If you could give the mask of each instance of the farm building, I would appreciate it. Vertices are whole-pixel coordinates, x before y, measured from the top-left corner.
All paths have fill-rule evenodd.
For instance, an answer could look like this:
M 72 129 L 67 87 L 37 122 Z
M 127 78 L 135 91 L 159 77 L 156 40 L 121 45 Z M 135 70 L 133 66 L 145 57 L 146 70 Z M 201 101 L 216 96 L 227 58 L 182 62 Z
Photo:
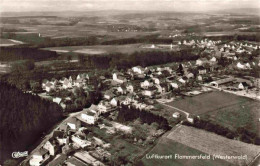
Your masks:
M 226 78 L 214 81 L 210 82 L 210 85 L 215 87 L 219 87 L 221 85 L 235 81 L 236 79 L 232 77 L 227 77 L 229 78 Z

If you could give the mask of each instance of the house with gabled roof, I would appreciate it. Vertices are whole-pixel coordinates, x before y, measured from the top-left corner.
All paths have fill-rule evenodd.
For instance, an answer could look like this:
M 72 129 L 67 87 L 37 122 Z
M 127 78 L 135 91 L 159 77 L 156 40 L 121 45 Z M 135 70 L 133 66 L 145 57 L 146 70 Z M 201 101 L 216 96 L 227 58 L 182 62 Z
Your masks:
M 50 140 L 46 142 L 43 146 L 44 149 L 48 150 L 50 155 L 53 156 L 55 156 L 56 155 L 58 150 L 59 150 L 59 146 L 56 144 L 55 140 Z
M 66 123 L 68 125 L 69 129 L 69 131 L 75 132 L 81 127 L 81 123 L 77 118 L 73 117 L 72 117 L 68 119 Z
M 133 72 L 136 74 L 144 74 L 145 73 L 145 69 L 143 67 L 139 66 L 134 66 L 136 67 L 132 67 Z
M 73 143 L 82 148 L 84 148 L 90 146 L 91 146 L 91 142 L 86 140 L 81 139 L 80 137 L 76 135 L 72 135 L 71 139 Z
M 111 105 L 115 107 L 118 106 L 119 102 L 117 98 L 115 96 L 110 102 Z
M 93 125 L 94 124 L 95 124 L 98 119 L 98 115 L 99 115 L 97 112 L 92 109 L 86 109 L 86 110 L 81 113 L 81 114 L 77 116 L 77 119 L 84 123 Z
M 111 90 L 107 90 L 106 92 L 105 90 L 104 97 L 105 99 L 110 100 L 114 97 L 115 97 L 115 95 Z
M 134 88 L 132 84 L 127 84 L 126 87 L 126 91 L 130 93 L 133 93 L 134 92 Z
M 69 79 L 65 78 L 63 82 L 63 88 L 65 89 L 72 88 L 72 83 Z
M 177 83 L 173 82 L 171 83 L 170 84 L 173 89 L 178 89 L 179 87 Z
M 140 83 L 140 87 L 144 89 L 146 89 L 153 86 L 153 82 L 150 80 L 145 80 L 145 81 Z
M 127 79 L 125 78 L 123 73 L 119 72 L 116 72 L 112 74 L 112 76 L 113 80 L 119 83 L 123 83 L 127 81 Z
M 53 84 L 49 82 L 48 81 L 45 85 L 45 88 L 46 92 L 50 92 L 51 90 L 55 90 L 56 89 L 54 85 L 55 84 Z
M 199 74 L 206 74 L 207 72 L 206 68 L 202 66 L 198 66 L 197 68 L 199 72 Z
M 105 113 L 109 112 L 113 110 L 111 104 L 109 102 L 105 101 L 102 101 L 98 104 L 97 108 L 98 107 L 100 113 Z
M 66 132 L 59 130 L 55 130 L 53 133 L 52 138 L 56 140 L 60 146 L 61 145 L 68 144 L 69 142 L 69 138 Z
M 40 148 L 40 149 L 33 153 L 31 158 L 30 159 L 29 163 L 30 165 L 31 166 L 39 166 L 44 165 L 50 160 L 50 156 L 49 151 L 43 148 Z
M 208 62 L 207 58 L 201 58 L 196 60 L 196 64 L 197 66 L 201 66 L 205 64 L 205 63 L 209 63 Z
M 152 97 L 155 93 L 157 89 L 157 88 L 153 86 L 154 87 L 149 87 L 149 88 L 142 91 L 142 94 L 145 96 Z

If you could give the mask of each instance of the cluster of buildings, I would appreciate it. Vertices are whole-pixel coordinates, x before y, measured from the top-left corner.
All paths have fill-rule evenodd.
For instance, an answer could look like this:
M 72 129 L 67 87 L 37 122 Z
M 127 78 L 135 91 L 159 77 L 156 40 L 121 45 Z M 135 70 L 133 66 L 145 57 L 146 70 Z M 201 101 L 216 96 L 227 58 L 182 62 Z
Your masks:
M 52 134 L 50 139 L 46 142 L 41 145 L 41 147 L 32 152 L 29 162 L 30 166 L 38 166 L 45 165 L 52 166 L 65 165 L 69 166 L 76 165 L 81 165 L 85 166 L 89 165 L 98 166 L 102 166 L 106 165 L 103 162 L 110 160 L 111 154 L 106 150 L 112 146 L 101 139 L 93 136 L 90 137 L 88 134 L 87 124 L 92 124 L 93 120 L 87 116 L 88 112 L 94 113 L 91 107 L 87 110 L 83 111 L 80 115 L 73 117 L 69 118 L 66 122 L 62 123 Z
M 71 76 L 69 78 L 65 78 L 65 77 L 59 80 L 55 79 L 50 80 L 43 80 L 42 85 L 42 89 L 46 91 L 47 92 L 51 92 L 52 90 L 63 89 L 71 89 L 75 87 L 85 87 L 89 80 L 89 78 L 88 74 L 84 73 L 83 74 L 79 74 L 76 78 L 76 79 L 73 80 Z
M 121 72 L 117 71 L 113 71 L 109 78 L 99 77 L 104 88 L 102 91 L 102 100 L 96 105 L 91 105 L 89 109 L 84 109 L 78 114 L 72 117 L 65 123 L 61 125 L 53 132 L 52 136 L 48 141 L 44 143 L 42 147 L 32 154 L 30 161 L 30 166 L 51 165 L 56 165 L 60 164 L 67 165 L 76 165 L 77 162 L 83 165 L 104 165 L 103 162 L 109 160 L 111 155 L 106 149 L 111 145 L 96 137 L 88 138 L 86 125 L 96 125 L 102 114 L 110 113 L 124 105 L 130 107 L 145 111 L 150 111 L 158 109 L 154 107 L 155 100 L 168 99 L 172 98 L 174 93 L 177 94 L 200 94 L 200 91 L 192 91 L 195 89 L 205 85 L 219 89 L 232 90 L 246 90 L 253 87 L 259 87 L 259 79 L 251 77 L 246 77 L 242 78 L 230 76 L 218 76 L 222 69 L 218 65 L 219 56 L 217 56 L 217 52 L 227 58 L 233 57 L 242 50 L 247 53 L 260 48 L 258 46 L 239 43 L 227 44 L 221 44 L 221 41 L 214 41 L 205 39 L 205 40 L 196 41 L 194 40 L 179 42 L 180 45 L 194 46 L 202 48 L 210 54 L 206 57 L 197 59 L 196 61 L 185 62 L 181 64 L 174 64 L 170 66 L 162 67 L 157 66 L 147 67 L 136 66 Z M 81 87 L 85 88 L 89 80 L 88 74 L 80 74 L 74 79 L 71 77 L 59 80 L 43 81 L 42 88 L 47 92 L 58 89 L 72 89 L 75 87 Z M 114 127 L 101 126 L 99 123 L 99 128 L 107 127 L 111 133 L 119 130 L 131 133 L 131 127 L 112 122 Z M 254 64 L 238 62 L 236 64 L 237 68 L 246 69 L 250 69 L 252 65 L 256 65 L 260 66 L 259 62 Z M 182 115 L 178 112 L 174 112 L 172 117 L 178 119 Z M 186 116 L 188 121 L 193 122 L 193 118 Z M 54 98 L 55 102 L 60 103 L 61 99 Z M 68 155 L 71 151 L 75 152 L 72 156 Z M 89 147 L 95 147 L 95 149 L 89 150 Z M 213 80 L 207 81 L 209 77 Z M 206 82 L 209 84 L 204 84 Z
M 187 40 L 179 41 L 178 43 L 179 45 L 183 45 L 196 47 L 203 48 L 213 48 L 213 50 L 216 45 L 217 44 L 221 43 L 221 40 L 216 41 L 205 39 L 203 40 L 195 40 L 185 41 Z

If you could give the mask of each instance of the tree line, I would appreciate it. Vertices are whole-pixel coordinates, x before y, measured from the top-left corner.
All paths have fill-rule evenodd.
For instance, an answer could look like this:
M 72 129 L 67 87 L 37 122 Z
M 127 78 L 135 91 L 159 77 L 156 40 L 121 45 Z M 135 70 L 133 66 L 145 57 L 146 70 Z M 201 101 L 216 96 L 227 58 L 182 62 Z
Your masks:
M 151 124 L 154 122 L 158 123 L 159 127 L 160 128 L 165 130 L 169 130 L 170 128 L 170 127 L 167 120 L 163 117 L 159 115 L 156 115 L 151 112 L 137 109 L 131 106 L 130 107 L 123 105 L 122 106 L 119 110 L 118 116 L 117 119 L 118 121 L 123 123 L 128 121 L 132 121 L 137 119 L 140 118 L 143 123 Z
M 9 47 L 0 47 L 0 53 L 1 51 L 0 57 L 0 61 L 8 61 L 25 60 L 33 60 L 37 61 L 44 60 L 51 58 L 55 58 L 59 56 L 58 55 L 56 52 L 52 51 L 44 50 L 40 50 L 36 48 L 27 48 Z
M 139 65 L 144 67 L 147 66 L 158 65 L 173 62 L 177 62 L 190 61 L 195 60 L 199 58 L 199 56 L 190 49 L 183 49 L 185 50 L 177 51 L 147 51 L 135 52 L 129 55 L 125 55 L 121 53 L 115 53 L 103 55 L 88 56 L 85 58 L 79 55 L 79 61 L 81 64 L 88 63 L 85 65 L 90 65 L 93 67 L 106 69 L 108 68 L 127 69 L 131 67 Z
M 42 99 L 38 96 L 23 92 L 18 89 L 17 88 L 6 83 L 0 82 L 0 140 L 0 162 L 2 162 L 6 159 L 11 158 L 11 153 L 17 151 L 30 151 L 32 147 L 31 147 L 42 135 L 42 133 L 47 131 L 56 123 L 62 119 L 62 109 L 58 104 L 47 101 Z
M 247 130 L 246 128 L 240 127 L 235 131 L 233 131 L 226 127 L 224 127 L 211 121 L 211 120 L 206 119 L 202 119 L 194 118 L 194 122 L 193 124 L 188 122 L 189 121 L 184 121 L 183 125 L 192 126 L 197 128 L 206 130 L 212 132 L 217 133 L 215 134 L 221 135 L 227 138 L 232 139 L 237 139 L 243 142 L 248 143 L 254 144 L 256 145 L 260 145 L 260 139 L 257 135 L 257 134 Z

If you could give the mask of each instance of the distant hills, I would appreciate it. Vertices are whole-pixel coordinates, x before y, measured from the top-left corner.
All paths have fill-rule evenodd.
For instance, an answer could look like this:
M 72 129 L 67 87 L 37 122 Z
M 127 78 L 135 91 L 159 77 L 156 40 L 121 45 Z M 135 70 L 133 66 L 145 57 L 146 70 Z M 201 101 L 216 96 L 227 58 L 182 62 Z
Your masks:
M 39 11 L 23 12 L 1 12 L 0 10 L 0 17 L 19 17 L 30 16 L 34 17 L 39 16 L 43 17 L 50 16 L 65 16 L 63 17 L 70 16 L 76 16 L 74 17 L 81 16 L 103 16 L 127 14 L 132 14 L 136 13 L 141 14 L 160 14 L 158 15 L 167 14 L 181 14 L 179 13 L 188 14 L 203 14 L 207 13 L 220 14 L 225 14 L 246 15 L 256 15 L 260 16 L 260 8 L 229 8 L 231 9 L 215 10 L 211 11 L 205 10 L 205 12 L 201 11 L 173 11 L 143 11 L 135 10 L 137 11 L 131 10 L 98 10 L 78 11 L 61 11 L 43 12 Z
M 232 9 L 228 9 L 213 11 L 213 13 L 222 14 L 229 14 L 244 15 L 256 15 L 260 16 L 260 8 L 230 8 Z

